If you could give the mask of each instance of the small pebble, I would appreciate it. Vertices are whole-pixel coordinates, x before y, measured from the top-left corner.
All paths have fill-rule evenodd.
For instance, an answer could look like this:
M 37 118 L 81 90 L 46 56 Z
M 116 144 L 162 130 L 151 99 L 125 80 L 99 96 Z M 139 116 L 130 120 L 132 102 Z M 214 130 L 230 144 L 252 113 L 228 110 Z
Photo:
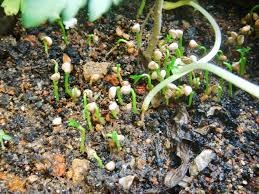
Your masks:
M 109 171 L 113 171 L 115 168 L 115 162 L 113 161 L 108 162 L 105 166 L 105 168 Z
M 38 176 L 34 175 L 30 175 L 27 179 L 29 183 L 32 183 L 38 180 Z
M 135 177 L 136 176 L 128 175 L 130 176 L 123 177 L 119 179 L 119 184 L 124 188 L 122 189 L 128 190 L 131 186 Z
M 62 124 L 62 120 L 61 117 L 57 117 L 53 119 L 52 124 L 55 125 L 61 125 Z

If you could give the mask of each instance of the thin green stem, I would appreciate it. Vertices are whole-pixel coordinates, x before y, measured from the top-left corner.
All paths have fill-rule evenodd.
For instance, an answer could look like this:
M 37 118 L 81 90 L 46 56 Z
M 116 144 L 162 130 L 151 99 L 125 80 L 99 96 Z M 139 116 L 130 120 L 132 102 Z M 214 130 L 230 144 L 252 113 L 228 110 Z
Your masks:
M 95 115 L 100 123 L 103 125 L 105 124 L 105 121 L 101 114 L 99 107 L 96 107 L 95 110 Z
M 72 96 L 72 92 L 70 88 L 69 81 L 69 73 L 65 73 L 64 78 L 65 89 L 65 93 L 69 95 L 70 96 Z
M 58 85 L 58 81 L 54 80 L 53 81 L 53 87 L 54 93 L 54 97 L 57 103 L 59 100 L 59 96 Z
M 132 102 L 132 107 L 133 113 L 137 114 L 138 113 L 137 108 L 136 98 L 136 94 L 134 90 L 132 89 L 131 88 Z
M 93 131 L 93 128 L 91 120 L 90 112 L 87 105 L 88 103 L 87 97 L 85 93 L 84 92 L 83 99 L 83 107 L 84 105 L 83 116 L 84 118 L 87 123 L 88 127 L 90 131 Z
M 137 12 L 137 20 L 143 13 L 143 12 L 146 2 L 146 0 L 141 0 L 141 3 L 139 8 Z
M 116 70 L 117 78 L 118 78 L 120 83 L 123 81 L 121 75 L 121 65 L 119 64 L 116 65 Z
M 208 92 L 209 88 L 209 72 L 207 69 L 205 72 L 205 80 L 206 92 Z
M 103 163 L 101 159 L 97 154 L 98 153 L 94 153 L 93 156 L 95 159 L 97 163 L 100 168 L 104 168 L 104 167 Z
M 62 37 L 66 45 L 68 45 L 68 39 L 66 31 L 63 23 L 61 19 L 58 19 L 57 22 L 60 27 L 62 33 Z
M 193 100 L 194 92 L 190 92 L 192 93 L 188 96 L 188 106 L 190 107 L 192 104 Z
M 46 40 L 43 40 L 44 50 L 47 56 L 49 56 L 48 50 L 49 48 L 48 49 L 48 44 Z
M 136 38 L 137 48 L 140 49 L 141 47 L 141 36 L 140 32 L 136 32 Z
M 80 133 L 80 152 L 83 153 L 84 153 L 86 149 L 85 146 L 86 133 L 85 128 L 84 128 L 80 126 L 78 129 L 79 129 Z
M 120 87 L 117 87 L 116 93 L 118 101 L 118 102 L 121 106 L 123 103 L 123 101 Z

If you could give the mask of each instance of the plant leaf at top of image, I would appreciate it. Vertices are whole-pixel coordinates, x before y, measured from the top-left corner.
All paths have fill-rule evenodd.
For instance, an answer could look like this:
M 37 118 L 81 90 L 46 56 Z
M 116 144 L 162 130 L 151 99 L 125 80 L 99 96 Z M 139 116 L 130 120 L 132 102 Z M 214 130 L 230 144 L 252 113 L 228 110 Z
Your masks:
M 21 0 L 4 0 L 1 5 L 2 8 L 3 6 L 5 14 L 9 16 L 14 15 L 15 15 L 19 12 L 20 8 Z

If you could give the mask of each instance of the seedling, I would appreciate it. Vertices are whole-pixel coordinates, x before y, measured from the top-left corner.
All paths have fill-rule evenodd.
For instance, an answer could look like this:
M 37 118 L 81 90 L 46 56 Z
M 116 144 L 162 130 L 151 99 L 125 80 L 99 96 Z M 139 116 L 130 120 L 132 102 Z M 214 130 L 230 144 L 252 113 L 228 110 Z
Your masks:
M 101 114 L 100 109 L 95 102 L 91 102 L 93 103 L 88 103 L 87 106 L 88 110 L 93 114 L 94 114 L 94 115 L 98 121 L 99 122 L 103 125 L 105 124 L 105 121 Z
M 137 44 L 137 48 L 140 49 L 141 45 L 141 38 L 140 29 L 140 25 L 141 24 L 137 23 L 135 24 L 134 24 L 131 30 L 135 33 L 135 39 Z
M 199 60 L 188 65 L 182 66 L 179 68 L 177 68 L 172 71 L 173 75 L 164 80 L 152 89 L 145 99 L 142 108 L 142 124 L 144 121 L 144 114 L 148 108 L 149 105 L 154 96 L 165 87 L 170 83 L 197 69 L 206 70 L 213 73 L 226 80 L 256 97 L 259 98 L 259 87 L 235 75 L 230 72 L 215 65 L 208 62 L 218 53 L 221 43 L 221 33 L 219 27 L 212 16 L 205 10 L 200 6 L 192 1 L 180 1 L 175 3 L 169 2 L 164 2 L 164 9 L 172 9 L 184 5 L 190 5 L 199 11 L 208 19 L 214 30 L 215 34 L 215 42 L 213 47 L 211 51 L 205 56 Z
M 207 51 L 206 47 L 203 46 L 199 44 L 194 40 L 190 40 L 189 45 L 190 48 L 192 49 L 196 49 L 200 50 L 202 54 L 206 54 L 207 52 Z
M 148 90 L 151 90 L 153 87 L 150 75 L 146 74 L 142 74 L 140 75 L 131 75 L 130 78 L 134 80 L 134 84 L 136 84 L 142 79 L 146 79 L 147 81 L 147 86 Z
M 113 142 L 116 146 L 117 149 L 120 150 L 121 150 L 121 146 L 118 134 L 116 131 L 112 131 L 111 133 L 106 134 L 106 137 L 111 138 Z
M 89 147 L 87 147 L 87 154 L 90 159 L 95 159 L 100 169 L 101 167 L 103 170 L 104 166 L 104 165 L 101 159 L 97 154 L 95 150 Z
M 88 36 L 87 34 L 86 43 L 86 44 L 90 46 L 94 43 L 98 42 L 99 40 L 98 36 L 97 36 L 94 34 L 89 34 Z
M 54 65 L 54 72 L 55 72 L 51 77 L 51 79 L 53 83 L 53 87 L 54 97 L 56 101 L 59 101 L 59 96 L 58 85 L 58 81 L 60 78 L 60 73 L 58 71 L 58 64 L 53 58 L 51 61 Z
M 4 141 L 11 141 L 12 139 L 12 137 L 8 135 L 3 131 L 5 130 L 0 129 L 0 142 L 2 151 L 4 148 L 5 150 Z
M 116 64 L 116 74 L 118 79 L 120 83 L 122 82 L 121 71 L 121 65 L 120 64 Z
M 85 146 L 86 133 L 86 129 L 81 126 L 76 120 L 72 119 L 71 118 L 68 122 L 68 126 L 71 127 L 73 127 L 77 129 L 78 131 L 79 129 L 80 135 L 80 152 L 83 153 L 84 153 L 86 149 Z
M 141 0 L 141 3 L 139 8 L 137 12 L 137 18 L 136 16 L 137 20 L 143 13 L 144 8 L 146 3 L 146 0 Z
M 113 117 L 113 118 L 118 119 L 119 107 L 116 102 L 111 102 L 109 106 L 109 110 L 110 110 Z
M 57 19 L 57 21 L 56 21 L 60 28 L 62 33 L 62 39 L 63 39 L 65 44 L 68 45 L 69 42 L 68 41 L 67 33 L 62 20 L 61 19 Z
M 119 91 L 122 92 L 120 93 L 126 95 L 131 94 L 132 105 L 132 109 L 134 113 L 138 113 L 136 103 L 136 94 L 133 88 L 131 88 L 131 86 L 128 82 L 124 82 L 124 84 L 120 89 Z
M 118 39 L 114 47 L 113 46 L 107 54 L 106 54 L 105 58 L 109 56 L 112 52 L 118 48 L 121 43 L 125 43 L 127 45 L 128 49 L 134 48 L 135 46 L 134 42 L 133 41 L 129 41 L 125 39 L 121 38 L 122 39 Z
M 73 68 L 71 63 L 71 59 L 66 55 L 63 56 L 63 61 L 62 68 L 65 73 L 64 77 L 64 81 L 65 93 L 68 94 L 71 98 L 72 94 L 72 90 L 70 89 L 69 78 L 71 72 Z
M 222 63 L 225 65 L 230 72 L 232 72 L 232 68 L 233 69 L 231 64 L 227 62 Z M 229 81 L 229 93 L 231 97 L 233 96 L 233 92 L 232 87 L 233 89 L 232 85 L 231 81 L 230 83 Z
M 81 94 L 81 91 L 76 87 L 74 87 L 71 91 L 71 97 L 73 102 L 76 102 L 78 98 Z
M 48 51 L 53 42 L 52 43 L 52 39 L 48 36 L 44 35 L 42 35 L 41 34 L 40 39 L 43 43 L 44 47 L 44 50 L 47 56 L 49 55 Z
M 93 129 L 92 123 L 91 121 L 90 112 L 87 105 L 88 103 L 88 99 L 86 99 L 90 96 L 92 96 L 92 91 L 90 90 L 85 90 L 83 94 L 83 105 L 84 109 L 83 112 L 83 116 L 84 118 L 87 123 L 89 130 L 92 131 Z
M 242 77 L 244 75 L 246 67 L 247 62 L 247 58 L 246 56 L 251 49 L 252 48 L 247 47 L 247 48 L 242 47 L 244 48 L 240 48 L 236 50 L 240 53 L 239 68 L 239 73 Z

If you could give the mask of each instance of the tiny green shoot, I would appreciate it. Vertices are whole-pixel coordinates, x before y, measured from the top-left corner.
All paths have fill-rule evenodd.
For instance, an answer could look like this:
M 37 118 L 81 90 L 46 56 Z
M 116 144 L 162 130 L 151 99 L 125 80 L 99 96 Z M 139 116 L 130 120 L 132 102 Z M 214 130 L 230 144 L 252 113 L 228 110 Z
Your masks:
M 233 68 L 232 70 L 232 65 L 231 64 L 227 62 L 223 62 L 223 63 L 230 72 L 232 72 Z M 229 93 L 232 98 L 233 95 L 233 87 L 231 82 L 229 82 Z
M 52 59 L 51 61 L 54 65 L 54 73 L 51 77 L 53 84 L 53 89 L 54 97 L 57 103 L 59 100 L 59 96 L 58 85 L 58 81 L 60 78 L 60 73 L 58 71 L 58 62 L 57 64 L 56 60 Z
M 87 96 L 86 92 L 84 92 L 83 97 L 83 105 L 84 109 L 83 112 L 83 116 L 85 120 L 87 123 L 88 127 L 90 131 L 93 131 L 93 128 L 90 115 L 90 112 L 87 105 L 88 103 Z
M 111 138 L 114 143 L 115 144 L 117 149 L 120 150 L 121 150 L 121 146 L 118 134 L 116 131 L 112 131 L 111 133 L 106 134 L 106 137 Z
M 80 135 L 80 152 L 83 153 L 84 153 L 86 149 L 85 148 L 86 131 L 86 129 L 81 126 L 75 119 L 70 119 L 68 122 L 68 126 L 71 127 L 73 127 L 77 129 L 78 131 L 79 129 Z
M 2 151 L 4 148 L 5 150 L 4 141 L 11 141 L 12 139 L 12 137 L 8 135 L 3 131 L 5 130 L 0 129 L 0 142 Z
M 67 46 L 69 42 L 68 41 L 67 33 L 64 26 L 63 21 L 61 19 L 57 19 L 57 21 L 56 21 L 60 28 L 62 33 L 62 37 L 64 41 L 64 42 Z
M 134 80 L 134 84 L 136 84 L 142 79 L 146 78 L 147 82 L 148 91 L 149 89 L 150 91 L 153 87 L 150 75 L 146 74 L 142 74 L 140 75 L 131 75 L 130 78 Z
M 100 169 L 101 167 L 103 170 L 104 166 L 104 165 L 101 159 L 97 154 L 95 150 L 89 147 L 87 147 L 87 154 L 90 159 L 95 159 Z
M 251 49 L 252 48 L 246 47 L 248 48 L 242 48 L 236 49 L 238 50 L 236 51 L 240 53 L 239 68 L 239 73 L 242 77 L 244 75 L 246 67 L 247 62 L 247 58 L 246 56 Z
M 65 92 L 67 94 L 70 96 L 72 96 L 72 90 L 70 88 L 69 79 L 70 73 L 65 73 L 64 78 Z

